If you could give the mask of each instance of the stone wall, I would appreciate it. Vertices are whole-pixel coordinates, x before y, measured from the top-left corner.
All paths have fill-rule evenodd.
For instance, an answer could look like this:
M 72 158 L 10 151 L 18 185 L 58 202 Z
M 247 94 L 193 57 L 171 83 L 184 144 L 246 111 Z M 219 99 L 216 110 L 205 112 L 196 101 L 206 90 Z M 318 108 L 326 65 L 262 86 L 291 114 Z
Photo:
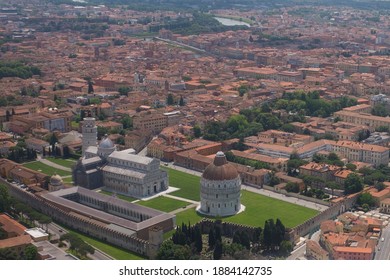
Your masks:
M 280 191 L 277 190 L 273 187 L 264 185 L 263 188 L 270 191 L 280 193 L 290 197 L 293 197 L 304 200 L 319 204 L 326 206 L 331 206 L 332 204 L 333 203 L 329 202 L 314 198 L 301 195 L 297 193 L 288 192 L 284 190 L 280 190 Z
M 319 228 L 321 223 L 326 220 L 333 220 L 339 215 L 345 212 L 352 207 L 355 203 L 358 197 L 359 193 L 352 195 L 345 198 L 343 201 L 336 203 L 324 211 L 313 217 L 301 224 L 289 230 L 288 234 L 289 238 L 292 242 L 296 241 L 300 236 L 304 236 L 313 232 Z

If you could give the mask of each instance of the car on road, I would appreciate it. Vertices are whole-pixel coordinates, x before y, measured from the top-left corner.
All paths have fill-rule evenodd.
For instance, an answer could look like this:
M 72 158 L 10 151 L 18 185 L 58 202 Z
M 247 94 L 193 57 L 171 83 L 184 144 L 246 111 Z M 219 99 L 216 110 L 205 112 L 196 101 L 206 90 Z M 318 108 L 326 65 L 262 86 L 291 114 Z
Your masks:
M 381 239 L 382 243 L 384 240 L 383 236 Z
M 381 249 L 381 247 L 378 247 L 378 251 L 382 250 Z

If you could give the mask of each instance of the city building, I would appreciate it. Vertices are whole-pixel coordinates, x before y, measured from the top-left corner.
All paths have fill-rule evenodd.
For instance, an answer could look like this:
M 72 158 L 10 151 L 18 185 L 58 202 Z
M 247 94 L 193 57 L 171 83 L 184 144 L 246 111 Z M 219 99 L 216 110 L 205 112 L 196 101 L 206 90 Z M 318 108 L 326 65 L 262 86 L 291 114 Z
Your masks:
M 352 112 L 344 110 L 339 111 L 334 113 L 334 117 L 339 117 L 342 121 L 351 123 L 355 124 L 364 125 L 369 127 L 374 130 L 381 126 L 385 127 L 390 128 L 390 118 L 386 117 L 377 116 L 365 113 Z
M 389 149 L 385 147 L 381 146 L 351 141 L 345 141 L 319 140 L 297 148 L 261 143 L 256 145 L 257 152 L 260 154 L 276 158 L 290 158 L 291 154 L 296 153 L 301 159 L 310 159 L 317 153 L 322 151 L 335 152 L 340 156 L 348 159 L 348 161 L 358 161 L 372 164 L 377 167 L 381 164 L 387 164 L 389 161 Z

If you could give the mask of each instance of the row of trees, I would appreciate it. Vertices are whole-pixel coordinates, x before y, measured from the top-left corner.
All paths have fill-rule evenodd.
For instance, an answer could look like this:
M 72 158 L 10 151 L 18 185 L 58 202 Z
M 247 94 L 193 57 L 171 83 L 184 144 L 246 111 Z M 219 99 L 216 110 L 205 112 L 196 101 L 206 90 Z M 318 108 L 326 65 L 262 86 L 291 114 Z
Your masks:
M 228 161 L 233 162 L 244 165 L 253 167 L 256 169 L 260 169 L 265 168 L 269 169 L 269 165 L 266 163 L 265 163 L 258 161 L 244 158 L 236 156 L 230 151 L 229 151 L 225 153 L 225 154 Z
M 253 258 L 254 254 L 262 252 L 276 254 L 280 256 L 287 256 L 292 249 L 292 245 L 289 241 L 285 240 L 285 233 L 286 229 L 280 220 L 268 219 L 264 225 L 264 231 L 260 228 L 256 228 L 251 234 L 245 229 L 235 231 L 232 238 L 224 237 L 222 231 L 222 222 L 218 220 L 211 224 L 207 234 L 202 234 L 201 229 L 199 225 L 192 226 L 183 224 L 177 228 L 171 239 L 163 243 L 157 255 L 157 259 L 197 259 L 201 258 L 205 259 L 209 258 L 216 259 L 246 259 Z
M 304 115 L 325 117 L 329 116 L 334 112 L 348 106 L 356 105 L 356 100 L 347 97 L 343 97 L 329 101 L 320 98 L 319 92 L 315 91 L 306 93 L 298 91 L 296 92 L 288 92 L 284 93 L 282 98 L 276 101 L 263 104 L 260 108 L 245 109 L 241 110 L 239 115 L 232 116 L 225 122 L 206 122 L 203 133 L 205 139 L 215 141 L 219 141 L 234 138 L 243 138 L 248 136 L 255 135 L 259 132 L 271 129 L 281 129 L 289 132 L 293 132 L 294 128 L 288 123 L 293 122 L 305 122 Z M 272 112 L 281 109 L 291 112 L 288 116 L 281 116 Z M 246 91 L 245 87 L 242 91 Z
M 0 260 L 33 260 L 37 259 L 38 254 L 38 250 L 35 246 L 31 244 L 32 245 L 27 245 L 23 250 L 17 253 L 17 251 L 11 248 L 4 248 L 0 249 Z
M 52 220 L 50 217 L 36 211 L 31 207 L 21 202 L 14 199 L 9 195 L 8 188 L 4 185 L 0 185 L 0 212 L 7 212 L 14 216 L 18 216 L 21 222 L 35 227 L 35 222 L 37 222 L 41 225 L 46 225 L 52 222 Z
M 37 154 L 35 150 L 30 148 L 27 148 L 27 146 L 24 139 L 22 138 L 20 139 L 19 139 L 16 145 L 16 146 L 10 148 L 7 155 L 5 155 L 8 159 L 19 163 L 26 161 L 29 161 L 34 160 L 37 158 Z

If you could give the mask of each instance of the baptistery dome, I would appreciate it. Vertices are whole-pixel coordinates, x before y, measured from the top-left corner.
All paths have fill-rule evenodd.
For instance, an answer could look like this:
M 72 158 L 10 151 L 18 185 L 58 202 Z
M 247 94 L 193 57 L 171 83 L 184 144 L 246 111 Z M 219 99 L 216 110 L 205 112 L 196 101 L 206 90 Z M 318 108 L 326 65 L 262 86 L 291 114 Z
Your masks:
M 197 210 L 201 213 L 210 216 L 228 216 L 233 215 L 239 212 L 241 208 L 240 200 L 241 180 L 237 170 L 234 165 L 228 162 L 224 153 L 222 152 L 218 152 L 215 157 L 213 162 L 207 166 L 201 178 L 201 203 Z
M 207 166 L 202 176 L 204 178 L 208 180 L 231 180 L 237 178 L 239 175 L 236 168 L 230 163 L 228 162 L 224 153 L 220 151 L 216 155 L 214 159 L 213 163 Z

